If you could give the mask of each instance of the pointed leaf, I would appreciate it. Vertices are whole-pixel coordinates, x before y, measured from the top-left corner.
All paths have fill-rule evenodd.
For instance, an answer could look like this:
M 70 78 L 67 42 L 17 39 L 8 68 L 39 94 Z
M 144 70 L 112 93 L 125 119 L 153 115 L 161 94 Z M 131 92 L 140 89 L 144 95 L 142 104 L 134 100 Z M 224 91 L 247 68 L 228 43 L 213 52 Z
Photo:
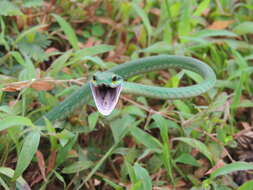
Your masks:
M 152 190 L 152 181 L 147 170 L 139 165 L 138 163 L 135 163 L 134 168 L 135 174 L 138 181 L 141 181 L 141 185 L 142 183 L 140 190 Z
M 137 127 L 133 126 L 135 127 L 132 127 L 130 131 L 131 131 L 132 136 L 140 143 L 141 143 L 147 147 L 148 148 L 156 151 L 157 152 L 161 152 L 162 146 L 160 142 L 155 138 L 141 129 Z
M 40 132 L 39 130 L 35 130 L 31 132 L 24 138 L 24 142 L 20 153 L 19 154 L 16 168 L 13 179 L 17 179 L 20 175 L 21 176 L 25 169 L 27 168 L 31 161 L 35 153 L 38 148 L 40 140 Z
M 228 174 L 233 172 L 238 171 L 253 170 L 253 165 L 252 163 L 244 162 L 233 162 L 235 163 L 227 164 L 217 169 L 211 174 L 211 178 L 214 178 L 219 176 Z
M 55 14 L 51 14 L 54 16 L 58 23 L 61 27 L 61 28 L 64 32 L 69 42 L 72 46 L 75 50 L 79 49 L 78 44 L 78 40 L 76 35 L 73 29 L 69 23 L 64 20 L 61 16 Z
M 186 137 L 180 137 L 172 139 L 174 140 L 178 140 L 183 142 L 186 143 L 194 148 L 195 148 L 201 152 L 203 154 L 209 159 L 212 164 L 213 162 L 212 155 L 210 151 L 208 149 L 205 144 L 204 144 L 198 140 Z
M 253 190 L 253 180 L 251 180 L 244 183 L 244 184 L 240 186 L 237 190 Z
M 9 116 L 7 117 L 6 117 L 2 120 L 0 120 L 0 131 L 1 131 L 14 126 L 33 126 L 33 124 L 30 119 L 26 118 L 27 117 L 17 116 Z
M 71 173 L 76 173 L 82 171 L 91 167 L 92 165 L 93 167 L 93 163 L 91 161 L 86 160 L 82 161 L 74 162 L 74 163 L 70 165 L 65 167 L 62 171 L 62 173 L 70 174 Z

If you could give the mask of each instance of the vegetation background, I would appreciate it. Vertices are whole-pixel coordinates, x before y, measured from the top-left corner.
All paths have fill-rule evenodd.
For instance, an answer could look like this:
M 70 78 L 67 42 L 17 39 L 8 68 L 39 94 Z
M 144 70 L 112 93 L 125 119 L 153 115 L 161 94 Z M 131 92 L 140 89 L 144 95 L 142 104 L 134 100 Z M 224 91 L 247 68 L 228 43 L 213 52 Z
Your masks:
M 252 75 L 253 71 L 253 0 L 85 0 L 0 0 L 0 7 L 0 138 L 0 189 L 70 189 L 163 190 L 167 189 L 190 190 L 212 189 L 217 190 L 229 190 L 233 189 L 246 190 L 253 189 L 252 175 L 248 170 L 253 169 L 252 161 L 253 89 Z M 66 119 L 53 123 L 46 121 L 46 126 L 36 126 L 34 122 L 85 83 L 93 72 L 110 68 L 126 61 L 156 54 L 168 54 L 189 56 L 202 60 L 215 70 L 218 80 L 216 86 L 207 93 L 191 99 L 167 101 L 132 96 L 128 94 L 122 96 L 116 110 L 108 117 L 101 116 L 93 106 L 93 102 L 82 106 Z M 169 69 L 145 74 L 130 78 L 130 81 L 166 87 L 174 87 L 191 85 L 202 80 L 199 76 L 191 72 Z

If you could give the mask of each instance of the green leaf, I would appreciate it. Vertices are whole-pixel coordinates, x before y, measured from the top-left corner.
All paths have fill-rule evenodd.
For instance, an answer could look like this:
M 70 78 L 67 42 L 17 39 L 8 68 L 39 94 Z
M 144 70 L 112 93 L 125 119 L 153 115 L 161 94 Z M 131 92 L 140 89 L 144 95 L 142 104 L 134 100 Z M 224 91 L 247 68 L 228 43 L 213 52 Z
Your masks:
M 182 6 L 180 12 L 181 13 L 180 20 L 178 24 L 178 33 L 179 37 L 184 36 L 188 36 L 191 30 L 191 22 L 190 24 L 191 18 L 191 2 L 188 0 L 184 0 L 180 3 L 182 3 Z
M 75 162 L 72 164 L 63 168 L 62 173 L 70 174 L 72 173 L 76 173 L 92 167 L 93 165 L 94 164 L 90 161 L 86 160 L 82 161 L 79 161 Z
M 10 189 L 4 180 L 0 177 L 0 187 L 2 187 L 6 190 L 9 190 Z
M 15 46 L 20 40 L 21 40 L 28 35 L 34 33 L 38 31 L 42 28 L 46 27 L 48 25 L 42 24 L 44 25 L 40 25 L 32 27 L 27 30 L 24 31 L 18 35 L 14 43 Z
M 245 22 L 243 22 L 239 24 L 234 28 L 233 29 L 234 32 L 240 35 L 249 34 L 253 34 L 253 22 L 247 21 Z
M 203 81 L 203 78 L 199 75 L 194 72 L 187 70 L 184 71 L 187 76 L 188 76 L 196 82 L 199 83 Z
M 162 146 L 160 142 L 155 138 L 141 129 L 137 127 L 134 126 L 133 128 L 132 126 L 130 131 L 133 137 L 140 143 L 144 145 L 148 148 L 155 151 L 160 153 L 161 152 Z
M 196 10 L 193 14 L 193 16 L 201 16 L 202 13 L 208 8 L 210 1 L 211 0 L 204 0 L 200 3 L 199 4 Z
M 182 141 L 182 142 L 186 143 L 192 147 L 197 149 L 198 150 L 208 158 L 213 165 L 212 153 L 208 150 L 208 149 L 205 144 L 204 144 L 198 140 L 186 137 L 177 137 L 179 138 L 174 138 L 174 140 Z
M 240 81 L 236 81 L 238 82 L 234 85 L 236 85 L 235 92 L 234 91 L 235 94 L 232 99 L 232 102 L 231 107 L 234 109 L 236 109 L 239 104 L 241 100 L 242 88 L 242 82 Z
M 31 132 L 24 138 L 24 142 L 20 153 L 19 154 L 16 168 L 13 179 L 16 179 L 21 175 L 28 166 L 30 163 L 34 155 L 38 148 L 40 140 L 40 132 L 39 130 L 35 130 Z
M 23 0 L 23 6 L 27 8 L 35 7 L 42 6 L 44 2 L 43 0 Z
M 19 41 L 17 44 L 18 49 L 19 49 L 22 53 L 27 55 L 35 60 L 37 60 L 41 61 L 46 59 L 47 57 L 46 53 L 43 50 L 49 46 L 51 42 L 49 40 L 47 35 L 37 32 L 33 32 L 35 33 L 30 33 L 28 34 L 20 40 Z
M 152 28 L 148 17 L 144 10 L 145 9 L 140 8 L 140 6 L 136 3 L 132 3 L 132 5 L 137 14 L 140 16 L 143 22 L 148 34 L 149 38 L 149 40 L 152 34 Z
M 0 120 L 0 131 L 1 131 L 14 126 L 33 126 L 33 124 L 30 119 L 26 118 L 27 117 L 17 116 L 9 116 L 7 117 L 2 120 Z
M 24 59 L 21 54 L 17 51 L 11 51 L 10 54 L 15 58 L 18 63 L 24 67 L 26 67 L 26 64 Z
M 164 165 L 166 170 L 167 170 L 168 175 L 173 185 L 174 183 L 175 185 L 172 168 L 171 150 L 169 142 L 169 135 L 168 131 L 169 121 L 160 115 L 158 114 L 154 114 L 152 117 L 153 120 L 154 118 L 155 124 L 159 127 L 160 131 L 160 134 L 162 138 L 163 143 L 162 148 L 162 152 L 161 156 L 163 164 Z
M 184 113 L 191 114 L 191 110 L 188 105 L 181 100 L 174 100 L 173 103 L 179 111 L 183 112 Z
M 77 50 L 79 49 L 78 44 L 78 40 L 74 30 L 73 29 L 69 23 L 64 20 L 61 16 L 54 14 L 52 14 L 60 26 L 61 28 L 64 32 L 69 42 L 72 46 L 73 48 Z
M 70 151 L 76 142 L 77 141 L 76 136 L 75 137 L 71 139 L 68 143 L 68 144 L 63 147 L 60 148 L 57 155 L 56 162 L 56 166 L 58 166 L 62 164 L 66 159 L 68 156 L 69 151 Z
M 235 163 L 227 164 L 217 169 L 212 173 L 210 177 L 211 177 L 211 179 L 215 178 L 219 176 L 228 174 L 236 171 L 240 171 L 253 170 L 253 165 L 252 163 L 244 162 L 233 162 Z
M 25 60 L 25 69 L 21 72 L 20 73 L 20 77 L 19 75 L 20 80 L 31 80 L 36 78 L 36 71 L 35 67 L 32 62 L 29 56 L 25 55 L 24 54 Z
M 105 182 L 116 190 L 123 190 L 123 187 L 108 179 L 104 177 L 101 178 L 105 181 Z
M 152 190 L 152 181 L 147 170 L 139 165 L 138 163 L 135 163 L 134 168 L 135 173 L 136 177 L 137 180 L 142 182 L 140 183 L 142 184 L 140 189 L 138 190 Z
M 240 186 L 237 190 L 253 190 L 253 180 L 251 180 L 244 183 L 244 184 Z
M 236 37 L 238 36 L 234 33 L 227 30 L 214 30 L 204 29 L 206 30 L 202 30 L 194 33 L 193 36 L 196 37 L 200 38 L 213 37 L 223 36 L 228 37 Z
M 193 156 L 189 154 L 185 153 L 181 154 L 177 159 L 176 157 L 175 162 L 186 164 L 199 167 L 200 166 L 199 164 Z
M 56 132 L 55 128 L 54 128 L 49 120 L 45 117 L 44 120 L 45 120 L 46 128 L 48 132 L 50 135 L 49 137 L 51 146 L 51 150 L 53 151 L 57 149 L 57 144 L 58 146 L 57 139 L 55 136 Z
M 16 181 L 16 188 L 22 190 L 31 190 L 31 189 L 27 183 L 22 177 L 18 177 Z M 12 178 L 14 174 L 14 170 L 10 168 L 4 167 L 0 167 L 0 173 L 4 175 L 10 177 L 8 178 Z
M 64 189 L 66 189 L 65 186 L 66 188 L 66 183 L 64 179 L 65 178 L 61 176 L 58 172 L 54 171 L 53 171 L 57 179 L 63 183 L 64 185 Z
M 160 115 L 158 114 L 154 114 L 152 117 L 152 119 L 154 119 L 156 124 L 159 128 L 161 132 L 160 133 L 162 137 L 164 143 L 168 142 L 168 120 L 167 120 Z
M 18 7 L 14 4 L 7 0 L 1 0 L 0 2 L 1 12 L 0 10 L 0 15 L 7 16 L 16 16 L 23 15 L 23 14 Z
M 173 51 L 174 49 L 175 48 L 171 45 L 163 41 L 161 42 L 157 42 L 153 44 L 146 48 L 139 50 L 139 52 L 152 53 L 169 53 Z
M 66 63 L 68 59 L 72 56 L 73 51 L 71 50 L 70 50 L 66 52 L 60 56 L 55 60 L 54 61 L 50 67 L 50 68 L 49 72 L 50 76 L 56 76 L 63 67 L 67 65 Z
M 64 129 L 64 130 L 57 134 L 56 137 L 58 137 L 61 145 L 64 146 L 74 137 L 74 134 L 68 130 L 66 129 Z
M 130 114 L 136 116 L 138 116 L 142 118 L 145 118 L 146 116 L 145 112 L 141 109 L 135 106 L 125 106 L 122 112 L 125 114 Z
M 126 115 L 122 118 L 120 118 L 115 120 L 111 123 L 111 127 L 114 139 L 115 142 L 119 142 L 122 138 L 129 130 L 130 125 L 132 125 L 136 122 L 135 121 L 134 117 L 127 115 Z
M 85 56 L 80 60 L 87 60 L 91 61 L 96 64 L 100 66 L 102 68 L 108 69 L 107 66 L 102 59 L 98 57 Z
M 90 131 L 93 131 L 97 123 L 99 116 L 99 112 L 95 112 L 93 113 L 88 116 L 88 120 L 89 126 Z
M 238 107 L 253 107 L 253 101 L 248 100 L 245 100 L 241 101 L 238 105 Z
M 114 49 L 114 46 L 102 44 L 100 45 L 96 45 L 92 47 L 81 49 L 83 50 L 78 50 L 75 54 L 74 56 L 78 58 L 79 59 L 80 59 L 87 56 L 93 56 L 95 55 L 104 53 L 110 51 Z
M 104 36 L 102 35 L 106 32 L 105 31 L 102 25 L 100 24 L 94 24 L 96 25 L 92 26 L 91 31 L 92 35 L 98 37 Z

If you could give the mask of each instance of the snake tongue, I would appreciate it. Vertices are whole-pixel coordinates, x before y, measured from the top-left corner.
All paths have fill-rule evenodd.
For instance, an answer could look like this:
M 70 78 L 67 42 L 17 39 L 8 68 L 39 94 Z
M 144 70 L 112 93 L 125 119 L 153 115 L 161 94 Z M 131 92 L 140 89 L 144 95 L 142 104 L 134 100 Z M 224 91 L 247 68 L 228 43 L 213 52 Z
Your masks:
M 93 97 L 95 101 L 95 103 L 99 112 L 104 115 L 109 115 L 114 109 L 118 101 L 120 93 L 122 88 L 121 85 L 118 86 L 114 88 L 105 85 L 95 86 L 91 84 L 91 88 Z

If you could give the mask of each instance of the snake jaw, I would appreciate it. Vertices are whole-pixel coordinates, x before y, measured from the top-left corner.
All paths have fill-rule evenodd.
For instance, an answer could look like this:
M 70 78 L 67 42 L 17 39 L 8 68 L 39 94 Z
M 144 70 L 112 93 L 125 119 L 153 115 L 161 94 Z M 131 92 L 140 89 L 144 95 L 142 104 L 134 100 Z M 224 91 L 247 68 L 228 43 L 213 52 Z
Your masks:
M 100 113 L 106 116 L 110 114 L 114 109 L 117 103 L 122 89 L 122 85 L 119 85 L 115 87 L 113 87 L 106 85 L 100 85 L 96 86 L 91 83 L 90 84 L 90 85 L 93 97 L 94 100 L 97 108 Z

